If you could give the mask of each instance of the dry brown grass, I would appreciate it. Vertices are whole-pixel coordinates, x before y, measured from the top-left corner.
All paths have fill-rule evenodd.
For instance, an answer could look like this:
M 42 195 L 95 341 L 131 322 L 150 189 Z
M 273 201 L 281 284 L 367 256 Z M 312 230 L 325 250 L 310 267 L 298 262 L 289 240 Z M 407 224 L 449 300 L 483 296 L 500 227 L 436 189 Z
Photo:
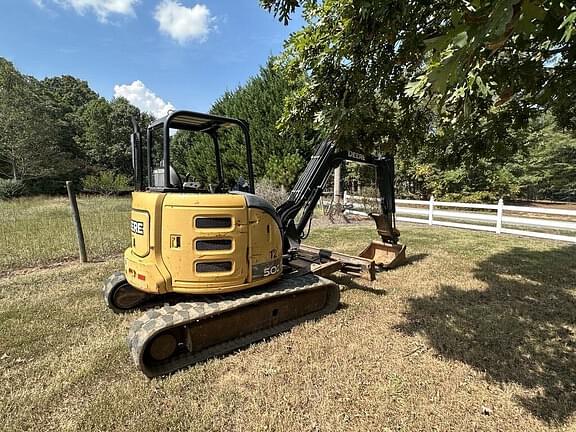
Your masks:
M 121 265 L 120 259 L 82 266 L 74 265 L 0 278 L 0 366 L 3 380 L 0 389 L 0 423 L 5 430 L 233 430 L 412 431 L 513 430 L 521 431 L 574 430 L 576 426 L 576 286 L 576 246 L 435 228 L 406 226 L 403 237 L 409 248 L 410 265 L 382 275 L 375 284 L 341 277 L 343 303 L 336 313 L 230 355 L 182 371 L 164 379 L 148 380 L 133 367 L 124 340 L 129 324 L 138 314 L 118 316 L 106 310 L 99 294 L 101 279 Z M 314 230 L 309 243 L 356 252 L 374 235 L 369 227 L 339 227 Z

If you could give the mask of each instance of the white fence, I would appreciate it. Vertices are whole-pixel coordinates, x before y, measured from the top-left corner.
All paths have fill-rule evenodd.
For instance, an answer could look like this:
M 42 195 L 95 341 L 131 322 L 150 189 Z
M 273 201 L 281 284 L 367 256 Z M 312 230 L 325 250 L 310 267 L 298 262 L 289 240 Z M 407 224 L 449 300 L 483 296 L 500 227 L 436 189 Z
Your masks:
M 400 221 L 467 229 L 526 236 L 570 242 L 576 243 L 576 210 L 568 210 L 545 208 L 504 205 L 502 198 L 495 204 L 475 204 L 435 201 L 433 196 L 428 200 L 396 200 L 396 219 Z M 347 212 L 352 214 L 367 215 L 366 203 L 376 204 L 377 199 L 349 195 L 344 193 L 344 204 Z M 529 227 L 536 227 L 553 232 L 530 231 Z M 469 210 L 473 211 L 447 210 L 452 208 Z M 544 217 L 532 217 L 536 216 L 546 215 Z

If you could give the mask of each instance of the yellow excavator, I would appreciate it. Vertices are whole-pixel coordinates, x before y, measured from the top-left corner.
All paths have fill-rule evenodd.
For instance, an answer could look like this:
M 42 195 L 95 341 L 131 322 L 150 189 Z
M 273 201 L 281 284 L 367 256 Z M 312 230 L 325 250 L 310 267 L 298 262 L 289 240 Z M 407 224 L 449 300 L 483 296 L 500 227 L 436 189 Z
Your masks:
M 285 202 L 276 208 L 265 199 L 255 195 L 251 145 L 248 124 L 242 120 L 188 111 L 176 111 L 149 124 L 144 138 L 135 121 L 132 137 L 132 151 L 135 190 L 132 195 L 131 227 L 131 245 L 124 253 L 124 271 L 114 273 L 105 281 L 103 295 L 108 307 L 117 313 L 146 308 L 147 304 L 179 294 L 181 301 L 150 309 L 134 321 L 129 331 L 128 344 L 134 363 L 149 377 L 164 375 L 203 360 L 226 353 L 286 330 L 299 323 L 333 312 L 339 304 L 339 286 L 324 276 L 338 270 L 372 278 L 375 267 L 395 267 L 405 261 L 405 248 L 397 243 L 399 234 L 394 220 L 393 159 L 388 156 L 376 158 L 359 152 L 337 151 L 330 139 L 321 142 Z M 300 245 L 314 209 L 333 169 L 346 160 L 375 165 L 381 200 L 381 214 L 372 214 L 383 241 L 373 242 L 358 258 Z M 184 181 L 171 165 L 171 142 L 174 130 L 207 134 L 213 146 L 216 177 L 213 182 Z M 220 141 L 221 134 L 229 128 L 240 128 L 246 158 L 247 179 L 231 185 L 225 176 Z

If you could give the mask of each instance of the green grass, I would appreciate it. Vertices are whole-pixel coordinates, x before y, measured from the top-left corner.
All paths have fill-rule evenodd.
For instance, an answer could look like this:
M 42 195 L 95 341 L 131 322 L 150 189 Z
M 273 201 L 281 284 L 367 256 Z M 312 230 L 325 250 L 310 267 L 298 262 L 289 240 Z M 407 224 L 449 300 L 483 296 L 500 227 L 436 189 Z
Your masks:
M 342 291 L 341 307 L 333 314 L 227 356 L 197 365 L 163 379 L 147 380 L 132 364 L 125 341 L 128 326 L 139 314 L 115 315 L 106 309 L 100 296 L 101 280 L 121 266 L 121 258 L 85 265 L 73 264 L 0 278 L 0 422 L 4 430 L 48 430 L 189 431 L 314 430 L 331 431 L 502 430 L 521 431 L 576 430 L 576 246 L 542 241 L 439 228 L 401 225 L 403 242 L 408 246 L 409 265 L 380 275 L 374 283 L 337 275 Z M 369 226 L 314 228 L 307 243 L 351 253 L 360 251 L 375 234 Z
M 64 198 L 38 198 L 24 198 L 7 201 L 0 201 L 0 243 L 2 247 L 0 254 L 0 273 L 24 267 L 29 267 L 78 258 L 78 248 L 68 200 Z M 79 196 L 78 202 L 89 259 L 94 260 L 121 251 L 129 242 L 129 216 L 130 202 L 128 197 L 120 198 L 107 197 Z

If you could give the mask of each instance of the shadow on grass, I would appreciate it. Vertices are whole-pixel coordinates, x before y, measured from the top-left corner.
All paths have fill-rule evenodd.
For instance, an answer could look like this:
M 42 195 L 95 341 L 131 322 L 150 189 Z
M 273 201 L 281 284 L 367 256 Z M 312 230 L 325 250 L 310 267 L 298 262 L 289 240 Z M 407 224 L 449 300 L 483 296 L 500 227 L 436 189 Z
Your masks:
M 339 285 L 343 286 L 342 291 L 352 290 L 351 289 L 364 291 L 372 294 L 381 296 L 387 294 L 387 291 L 384 289 L 378 289 L 363 285 L 357 282 L 354 277 L 348 275 L 340 274 L 335 275 L 330 275 L 330 279 Z
M 403 265 L 411 265 L 422 260 L 423 260 L 429 256 L 429 254 L 425 253 L 419 253 L 421 254 L 416 254 L 407 256 L 406 263 Z
M 488 285 L 485 290 L 467 290 L 454 286 L 444 285 L 436 296 L 409 299 L 407 322 L 398 329 L 408 334 L 423 333 L 441 356 L 466 363 L 480 371 L 487 373 L 491 379 L 504 383 L 517 383 L 529 391 L 530 395 L 518 397 L 518 402 L 535 416 L 549 423 L 565 423 L 576 410 L 576 337 L 574 330 L 576 323 L 576 245 L 544 251 L 515 248 L 505 253 L 496 254 L 479 263 L 473 276 Z

